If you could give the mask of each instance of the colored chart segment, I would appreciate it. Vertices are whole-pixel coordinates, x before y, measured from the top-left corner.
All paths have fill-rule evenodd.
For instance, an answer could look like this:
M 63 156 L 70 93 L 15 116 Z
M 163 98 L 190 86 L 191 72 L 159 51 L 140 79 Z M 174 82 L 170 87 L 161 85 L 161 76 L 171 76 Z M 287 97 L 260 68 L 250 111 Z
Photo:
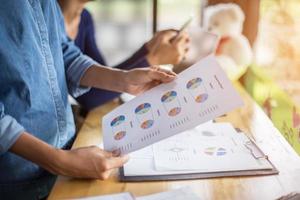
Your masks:
M 115 140 L 120 140 L 125 137 L 126 133 L 125 131 L 121 131 L 117 133 L 116 133 L 114 137 Z
M 147 113 L 151 108 L 151 104 L 148 103 L 144 103 L 140 105 L 135 109 L 135 114 L 139 114 L 139 115 Z
M 165 93 L 164 94 L 161 98 L 161 102 L 162 102 L 165 109 L 169 116 L 173 117 L 179 114 L 181 111 L 182 110 L 180 104 L 176 91 L 169 91 Z
M 173 117 L 174 116 L 178 115 L 181 111 L 181 108 L 179 107 L 174 107 L 176 108 L 172 108 L 168 113 L 168 115 Z
M 205 102 L 208 98 L 208 94 L 204 93 L 199 95 L 195 98 L 195 100 L 196 102 L 201 103 Z
M 196 78 L 194 78 L 187 82 L 186 87 L 191 95 L 197 103 L 201 103 L 205 102 L 208 98 L 208 95 L 202 79 L 198 77 Z
M 137 115 L 137 120 L 139 123 L 140 128 L 145 129 L 147 129 L 153 126 L 154 122 L 154 119 L 152 111 L 151 104 L 149 103 L 142 103 L 144 104 L 140 104 L 135 110 L 135 114 Z
M 121 115 L 117 117 L 112 120 L 110 125 L 112 126 L 110 127 L 115 127 L 119 125 L 123 122 L 125 121 L 125 116 L 123 115 Z
M 196 78 L 195 78 L 189 81 L 186 86 L 188 90 L 189 89 L 195 89 L 201 85 L 202 81 L 202 79 L 198 77 Z
M 141 125 L 142 130 L 143 129 L 147 129 L 151 127 L 152 127 L 153 123 L 154 125 L 154 120 L 148 120 L 144 121 Z
M 221 148 L 213 147 L 209 147 L 205 149 L 204 152 L 206 155 L 213 156 L 222 156 L 226 155 L 227 152 L 225 148 L 219 147 Z
M 177 92 L 175 91 L 170 91 L 166 93 L 161 97 L 161 102 L 166 103 L 173 101 L 177 96 Z

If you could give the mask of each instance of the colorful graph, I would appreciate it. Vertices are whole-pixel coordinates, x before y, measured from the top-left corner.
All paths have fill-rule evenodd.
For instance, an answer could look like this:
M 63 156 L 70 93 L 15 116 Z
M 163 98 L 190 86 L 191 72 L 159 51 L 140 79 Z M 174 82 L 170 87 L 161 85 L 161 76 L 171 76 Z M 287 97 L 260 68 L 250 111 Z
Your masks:
M 208 98 L 208 94 L 207 94 L 205 86 L 204 88 L 203 80 L 201 78 L 197 77 L 197 78 L 192 79 L 186 84 L 186 88 L 187 88 L 189 92 L 197 103 L 201 103 L 205 102 Z
M 143 129 L 147 129 L 153 126 L 154 122 L 153 114 L 152 111 L 151 104 L 147 103 L 144 103 L 135 108 L 135 113 L 137 116 L 137 118 L 140 124 L 140 127 Z
M 163 104 L 169 116 L 173 117 L 177 115 L 181 112 L 181 108 L 180 103 L 177 96 L 177 92 L 175 91 L 168 91 L 161 97 L 161 101 Z
M 226 155 L 227 152 L 225 148 L 219 147 L 221 148 L 213 147 L 209 147 L 205 149 L 204 152 L 206 155 L 213 156 L 222 156 Z
M 201 85 L 202 81 L 202 79 L 198 77 L 196 78 L 195 78 L 189 81 L 186 86 L 188 90 L 189 89 L 196 89 L 197 87 Z
M 114 135 L 114 139 L 116 140 L 120 140 L 125 137 L 126 133 L 126 131 L 121 131 L 119 132 Z
M 125 121 L 125 116 L 123 115 L 121 115 L 115 118 L 111 121 L 111 127 L 115 127 L 119 125 L 123 122 Z
M 207 93 L 203 93 L 203 94 L 198 95 L 195 99 L 196 102 L 201 103 L 206 101 L 208 97 L 208 94 Z
M 121 115 L 117 117 L 112 120 L 110 124 L 112 128 L 112 130 L 114 134 L 114 139 L 116 140 L 120 140 L 125 137 L 126 133 L 125 126 L 124 121 L 125 123 L 125 116 L 123 115 Z
M 175 91 L 170 91 L 166 93 L 161 97 L 161 102 L 165 103 L 173 101 L 177 96 L 177 92 Z
M 151 104 L 147 103 L 144 103 L 140 105 L 135 109 L 135 113 L 140 115 L 143 114 L 147 113 L 151 108 Z
M 154 120 L 148 120 L 144 121 L 141 125 L 142 130 L 143 129 L 147 129 L 151 127 L 154 123 Z
M 178 115 L 181 111 L 181 108 L 179 107 L 174 107 L 176 108 L 172 108 L 168 113 L 168 115 L 173 117 L 174 116 Z

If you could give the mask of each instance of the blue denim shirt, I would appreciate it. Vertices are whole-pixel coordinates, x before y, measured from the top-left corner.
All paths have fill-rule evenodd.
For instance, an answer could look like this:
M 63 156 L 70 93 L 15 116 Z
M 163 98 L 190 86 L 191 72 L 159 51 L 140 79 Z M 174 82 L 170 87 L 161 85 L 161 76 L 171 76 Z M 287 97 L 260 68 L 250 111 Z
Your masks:
M 0 186 L 9 184 L 26 183 L 38 178 L 45 171 L 35 164 L 7 151 L 15 142 L 23 131 L 27 131 L 36 137 L 55 147 L 60 148 L 64 146 L 74 135 L 74 126 L 72 112 L 67 97 L 68 93 L 77 96 L 89 89 L 87 88 L 81 88 L 79 84 L 81 78 L 87 69 L 96 62 L 81 53 L 79 49 L 66 37 L 63 19 L 60 9 L 57 4 L 56 0 L 9 0 L 0 2 Z

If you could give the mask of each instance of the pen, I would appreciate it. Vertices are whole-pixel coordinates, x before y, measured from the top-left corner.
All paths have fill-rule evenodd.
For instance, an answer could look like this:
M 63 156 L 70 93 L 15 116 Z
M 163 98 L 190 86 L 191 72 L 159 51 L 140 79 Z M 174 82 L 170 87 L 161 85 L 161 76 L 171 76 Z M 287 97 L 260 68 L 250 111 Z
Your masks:
M 173 41 L 180 36 L 183 31 L 186 30 L 187 27 L 189 26 L 193 19 L 192 15 L 190 18 L 189 16 L 189 18 L 182 26 L 179 30 L 177 34 L 173 39 L 172 37 L 171 43 Z

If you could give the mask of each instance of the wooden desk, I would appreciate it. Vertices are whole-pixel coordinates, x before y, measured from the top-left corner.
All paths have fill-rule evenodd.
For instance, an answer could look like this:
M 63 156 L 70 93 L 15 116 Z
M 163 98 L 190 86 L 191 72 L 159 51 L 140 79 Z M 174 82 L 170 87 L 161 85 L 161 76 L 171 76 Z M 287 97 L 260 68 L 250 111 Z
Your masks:
M 250 134 L 251 136 L 269 157 L 270 159 L 280 171 L 279 175 L 255 177 L 218 178 L 186 181 L 170 181 L 152 182 L 130 183 L 119 183 L 117 177 L 117 170 L 111 179 L 105 181 L 93 180 L 80 180 L 63 177 L 59 177 L 48 199 L 55 199 L 74 198 L 123 192 L 131 192 L 135 195 L 139 196 L 159 192 L 178 187 L 185 186 L 190 186 L 200 195 L 201 199 L 240 199 L 238 200 L 254 199 L 263 200 L 276 198 L 293 191 L 300 190 L 300 158 L 281 135 L 261 109 L 254 102 L 240 85 L 237 82 L 235 85 L 245 102 L 245 106 L 242 108 L 230 113 L 225 117 L 218 119 L 218 121 L 227 121 L 232 123 L 233 125 Z M 74 148 L 92 145 L 98 145 L 101 141 L 101 125 L 99 123 L 102 116 L 118 105 L 116 103 L 111 102 L 101 107 L 100 107 L 89 114 L 72 148 Z

